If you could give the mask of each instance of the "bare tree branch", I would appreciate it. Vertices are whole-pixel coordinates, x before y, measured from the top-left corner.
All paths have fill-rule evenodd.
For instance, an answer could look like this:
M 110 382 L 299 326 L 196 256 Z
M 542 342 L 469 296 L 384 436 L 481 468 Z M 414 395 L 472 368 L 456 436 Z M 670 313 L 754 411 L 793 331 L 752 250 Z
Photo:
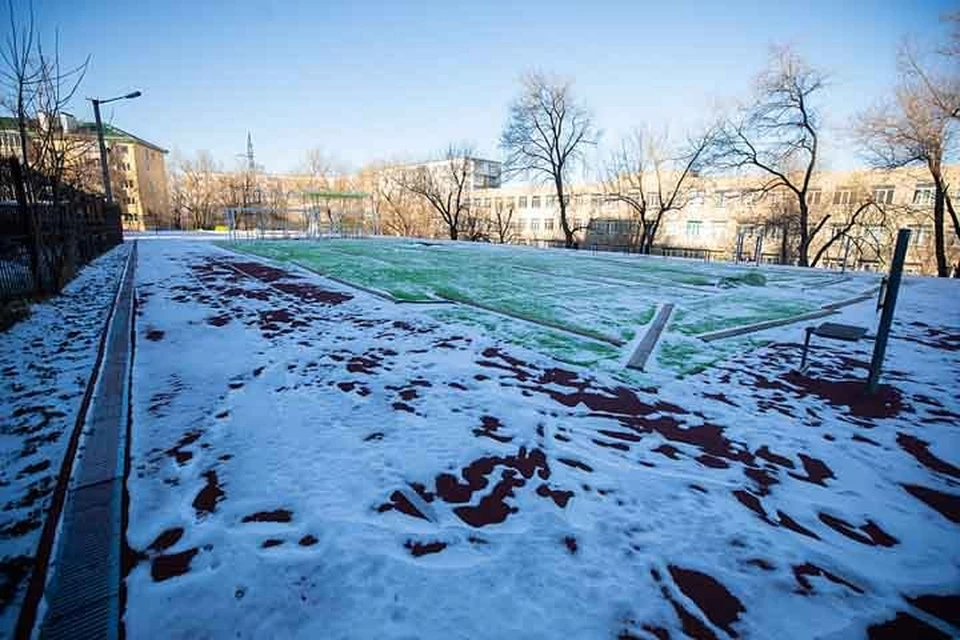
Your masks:
M 408 168 L 401 167 L 398 171 L 396 179 L 406 190 L 424 199 L 439 216 L 445 225 L 450 239 L 457 240 L 463 231 L 472 239 L 476 232 L 475 226 L 471 221 L 469 213 L 469 193 L 471 189 L 473 150 L 466 146 L 450 145 L 439 162 Z
M 539 73 L 532 73 L 522 77 L 520 94 L 511 105 L 507 122 L 501 135 L 501 145 L 506 155 L 505 170 L 508 175 L 524 175 L 551 182 L 555 189 L 560 210 L 560 223 L 568 249 L 575 246 L 575 232 L 568 218 L 568 198 L 566 188 L 570 173 L 582 157 L 584 146 L 594 144 L 599 134 L 594 125 L 592 115 L 574 99 L 570 83 Z
M 918 54 L 906 44 L 900 51 L 900 79 L 893 100 L 860 114 L 855 125 L 855 134 L 867 158 L 874 166 L 890 169 L 918 165 L 926 169 L 934 184 L 934 245 L 938 276 L 943 277 L 950 275 L 946 251 L 945 220 L 949 197 L 944 165 L 957 150 L 957 122 L 956 111 L 960 104 L 960 93 L 957 88 L 960 78 L 956 69 L 946 74 L 936 74 L 924 68 Z M 960 238 L 960 225 L 954 220 L 954 233 Z
M 758 77 L 755 101 L 735 117 L 726 119 L 719 132 L 711 156 L 712 166 L 730 170 L 754 170 L 772 178 L 764 187 L 765 192 L 780 187 L 789 192 L 796 205 L 799 237 L 798 265 L 809 266 L 810 245 L 823 226 L 809 227 L 808 192 L 818 165 L 821 123 L 816 101 L 826 84 L 826 78 L 821 72 L 809 66 L 789 48 L 781 47 L 773 50 L 769 67 Z

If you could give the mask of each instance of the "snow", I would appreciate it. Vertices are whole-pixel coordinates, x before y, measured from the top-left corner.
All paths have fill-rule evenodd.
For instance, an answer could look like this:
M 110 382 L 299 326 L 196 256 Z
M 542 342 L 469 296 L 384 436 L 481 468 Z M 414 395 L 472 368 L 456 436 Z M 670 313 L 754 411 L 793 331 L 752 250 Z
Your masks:
M 634 379 L 612 372 L 620 352 L 589 368 L 556 361 L 523 329 L 527 344 L 503 338 L 519 325 L 483 311 L 395 304 L 287 265 L 284 272 L 264 270 L 266 263 L 197 241 L 140 243 L 137 276 L 138 306 L 128 544 L 142 556 L 127 578 L 128 637 L 524 638 L 671 637 L 856 637 L 902 612 L 948 634 L 959 632 L 906 598 L 955 594 L 960 575 L 956 509 L 928 505 L 931 490 L 957 499 L 960 411 L 955 385 L 960 356 L 960 312 L 953 282 L 906 278 L 888 354 L 882 401 L 850 404 L 846 385 L 819 382 L 864 376 L 872 344 L 814 342 L 809 378 L 790 372 L 799 361 L 803 324 L 765 330 L 761 348 L 737 340 L 709 369 L 677 379 L 672 370 Z M 788 299 L 825 278 L 824 273 L 772 268 L 764 273 L 794 285 L 774 294 Z M 833 320 L 875 326 L 874 300 L 844 308 Z M 818 302 L 848 298 L 876 280 L 858 275 L 851 283 L 818 294 Z M 570 256 L 570 277 L 590 257 Z M 505 260 L 510 250 L 483 247 Z
M 0 500 L 4 506 L 0 518 L 0 636 L 11 635 L 29 576 L 46 511 L 97 352 L 102 330 L 115 294 L 117 279 L 122 271 L 129 247 L 121 246 L 102 256 L 83 269 L 59 296 L 31 306 L 31 316 L 0 334 L 0 466 Z
M 360 239 L 328 239 L 321 242 L 245 242 L 227 246 L 291 265 L 299 265 L 408 300 L 424 301 L 447 298 L 471 305 L 472 309 L 437 307 L 429 313 L 440 323 L 450 319 L 491 330 L 509 342 L 536 350 L 562 361 L 599 368 L 632 383 L 647 384 L 643 377 L 624 375 L 618 345 L 635 339 L 649 328 L 656 306 L 670 301 L 678 307 L 665 332 L 662 351 L 646 367 L 648 372 L 673 377 L 701 371 L 712 363 L 759 345 L 761 338 L 754 334 L 720 343 L 706 343 L 695 337 L 717 330 L 820 311 L 822 304 L 844 300 L 875 288 L 879 276 L 868 273 L 841 273 L 786 267 L 765 267 L 761 270 L 750 264 L 739 265 L 582 251 L 544 250 L 472 243 L 422 242 L 400 239 L 368 238 Z M 534 332 L 517 321 L 518 317 L 540 325 Z

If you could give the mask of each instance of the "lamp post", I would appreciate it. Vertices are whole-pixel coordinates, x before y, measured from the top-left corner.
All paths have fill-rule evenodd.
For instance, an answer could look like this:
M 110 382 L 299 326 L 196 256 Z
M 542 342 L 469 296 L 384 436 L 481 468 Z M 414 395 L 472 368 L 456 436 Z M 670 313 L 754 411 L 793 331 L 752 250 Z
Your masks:
M 94 111 L 100 155 L 100 160 L 106 200 L 109 205 L 113 203 L 112 187 L 111 188 L 107 155 L 107 151 L 104 139 L 104 134 L 100 110 L 100 105 L 105 104 L 119 100 L 136 98 L 142 95 L 140 91 L 135 91 L 124 95 L 108 99 L 88 98 L 92 103 Z

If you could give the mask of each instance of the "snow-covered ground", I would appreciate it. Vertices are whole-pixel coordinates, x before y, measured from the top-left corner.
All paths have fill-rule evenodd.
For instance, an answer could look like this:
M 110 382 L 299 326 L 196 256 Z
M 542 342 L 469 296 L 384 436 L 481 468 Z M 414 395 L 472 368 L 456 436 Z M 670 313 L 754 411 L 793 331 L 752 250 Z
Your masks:
M 63 294 L 32 306 L 30 317 L 0 334 L 0 500 L 3 506 L 0 516 L 0 638 L 11 635 L 30 573 L 37 543 L 64 454 L 96 356 L 103 327 L 110 309 L 129 246 L 120 246 L 86 266 L 65 289 Z
M 138 308 L 128 542 L 140 559 L 127 578 L 127 637 L 479 638 L 864 637 L 944 637 L 959 633 L 960 409 L 956 384 L 960 361 L 958 282 L 908 278 L 902 291 L 884 385 L 877 399 L 864 401 L 850 380 L 863 378 L 871 344 L 815 343 L 808 377 L 795 373 L 803 324 L 762 333 L 772 343 L 680 380 L 665 377 L 657 387 L 623 386 L 606 371 L 579 369 L 450 317 L 439 321 L 429 308 L 395 304 L 294 268 L 280 269 L 201 242 L 141 242 L 137 274 Z M 841 319 L 874 326 L 873 300 L 846 308 Z

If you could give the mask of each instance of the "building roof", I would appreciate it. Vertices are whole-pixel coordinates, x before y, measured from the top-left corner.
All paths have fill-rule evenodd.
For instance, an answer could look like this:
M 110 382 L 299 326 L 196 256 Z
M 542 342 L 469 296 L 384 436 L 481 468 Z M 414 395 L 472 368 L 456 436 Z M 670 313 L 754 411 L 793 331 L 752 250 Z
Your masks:
M 104 124 L 104 135 L 105 139 L 127 142 L 138 144 L 159 152 L 166 154 L 168 150 L 128 132 L 118 127 L 108 124 Z M 84 122 L 76 119 L 76 129 L 72 132 L 83 134 L 96 135 L 96 123 Z M 16 118 L 10 117 L 0 117 L 0 130 L 5 131 L 17 130 L 17 122 Z

